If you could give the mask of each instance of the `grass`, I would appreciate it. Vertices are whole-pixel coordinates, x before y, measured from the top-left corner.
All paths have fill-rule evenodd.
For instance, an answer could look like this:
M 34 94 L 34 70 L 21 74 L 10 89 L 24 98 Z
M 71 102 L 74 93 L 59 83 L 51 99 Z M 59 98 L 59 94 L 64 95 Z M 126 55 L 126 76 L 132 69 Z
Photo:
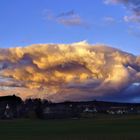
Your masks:
M 125 116 L 121 117 L 111 116 L 109 117 L 104 115 L 102 116 L 97 116 L 96 118 L 90 119 L 82 119 L 74 120 L 70 119 L 66 120 L 28 120 L 30 119 L 24 120 L 6 120 L 0 121 L 0 140 L 140 140 L 140 116 Z

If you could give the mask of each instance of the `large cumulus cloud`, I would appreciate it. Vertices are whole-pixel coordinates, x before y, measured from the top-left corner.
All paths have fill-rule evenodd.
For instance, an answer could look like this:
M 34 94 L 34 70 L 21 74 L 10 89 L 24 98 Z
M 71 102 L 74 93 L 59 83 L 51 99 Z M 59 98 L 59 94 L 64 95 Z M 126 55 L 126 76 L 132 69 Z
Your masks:
M 131 87 L 135 87 L 136 83 L 140 83 L 140 57 L 135 56 L 131 54 L 103 45 L 91 45 L 85 42 L 78 42 L 80 43 L 68 44 L 37 44 L 29 46 L 5 49 L 0 49 L 0 95 L 6 94 L 16 94 L 22 97 L 22 98 L 33 97 L 47 98 L 47 99 L 55 101 L 74 100 L 92 100 L 96 98 L 99 99 L 118 99 L 119 97 L 127 100 L 129 98 L 126 96 L 131 96 L 132 101 L 133 99 L 139 96 L 138 92 L 140 88 L 136 88 L 136 93 L 131 94 L 128 92 Z

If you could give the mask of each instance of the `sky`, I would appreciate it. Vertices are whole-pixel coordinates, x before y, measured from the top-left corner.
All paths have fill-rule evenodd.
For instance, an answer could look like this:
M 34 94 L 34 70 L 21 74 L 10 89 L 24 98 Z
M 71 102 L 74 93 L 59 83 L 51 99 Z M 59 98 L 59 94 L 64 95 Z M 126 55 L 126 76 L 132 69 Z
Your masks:
M 100 100 L 126 102 L 140 102 L 140 45 L 140 0 L 58 0 L 0 0 L 0 81 L 0 96 L 14 94 L 21 97 L 22 99 L 31 98 L 44 98 L 55 102 L 59 102 L 68 100 L 73 101 L 93 100 L 95 99 Z
M 139 56 L 140 48 L 139 44 L 140 42 L 140 24 L 139 7 L 140 0 L 128 0 L 128 2 L 125 0 L 58 0 L 11 0 L 0 0 L 0 48 L 6 48 L 20 46 L 24 46 L 32 44 L 45 43 L 70 43 L 77 42 L 85 40 L 92 44 L 105 44 L 134 54 Z M 137 6 L 137 12 L 133 9 Z

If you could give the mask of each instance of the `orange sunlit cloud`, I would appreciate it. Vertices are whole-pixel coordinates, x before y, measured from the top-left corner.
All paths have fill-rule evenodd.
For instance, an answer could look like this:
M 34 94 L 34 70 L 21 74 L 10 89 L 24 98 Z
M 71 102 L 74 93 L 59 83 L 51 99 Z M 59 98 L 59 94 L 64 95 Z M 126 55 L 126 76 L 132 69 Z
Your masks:
M 90 99 L 96 97 L 105 96 L 109 94 L 115 94 L 126 88 L 130 85 L 134 83 L 140 82 L 140 58 L 131 54 L 103 45 L 91 45 L 84 41 L 79 43 L 67 44 L 35 44 L 30 46 L 13 48 L 5 49 L 0 49 L 0 84 L 1 86 L 0 91 L 0 95 L 16 94 L 20 96 L 24 99 L 29 97 L 33 97 L 46 98 L 54 101 L 75 100 L 85 100 Z

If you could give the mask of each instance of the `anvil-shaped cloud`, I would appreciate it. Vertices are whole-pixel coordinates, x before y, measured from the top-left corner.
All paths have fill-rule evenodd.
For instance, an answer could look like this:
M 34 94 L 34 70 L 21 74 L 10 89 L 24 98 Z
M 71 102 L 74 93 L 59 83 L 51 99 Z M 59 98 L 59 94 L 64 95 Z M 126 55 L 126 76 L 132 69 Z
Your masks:
M 5 49 L 0 49 L 0 95 L 15 94 L 19 95 L 24 99 L 30 97 L 34 97 L 45 98 L 54 101 L 77 100 L 86 100 L 101 99 L 112 100 L 133 101 L 138 99 L 140 91 L 139 85 L 140 81 L 140 57 L 103 45 L 91 45 L 84 41 L 79 43 L 67 44 L 35 44 L 30 46 L 13 48 Z

